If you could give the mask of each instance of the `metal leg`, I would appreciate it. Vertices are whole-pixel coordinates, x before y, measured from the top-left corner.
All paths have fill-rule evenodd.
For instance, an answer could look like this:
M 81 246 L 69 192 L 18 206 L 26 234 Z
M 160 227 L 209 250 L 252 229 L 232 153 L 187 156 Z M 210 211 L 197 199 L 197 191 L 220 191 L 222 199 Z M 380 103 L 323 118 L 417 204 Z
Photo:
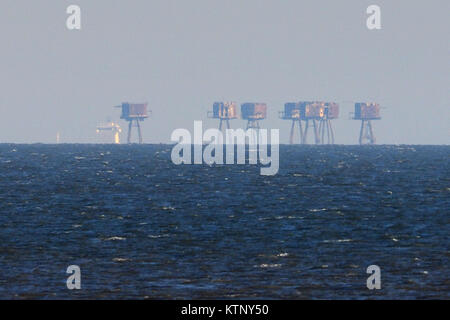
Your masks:
M 292 122 L 290 134 L 290 144 L 293 144 L 294 138 L 294 132 L 295 124 L 295 120 L 292 121 Z
M 139 144 L 142 144 L 143 140 L 142 138 L 142 134 L 140 124 L 140 122 L 138 118 L 136 121 L 138 131 L 139 139 Z
M 257 143 L 258 136 L 259 130 L 259 124 L 257 120 L 248 120 L 247 129 L 245 130 L 253 129 L 252 132 L 252 140 L 255 142 L 253 143 Z
M 335 144 L 335 140 L 333 126 L 332 128 L 332 123 L 330 120 L 329 127 L 330 125 L 331 138 L 332 144 Z
M 373 132 L 371 121 L 369 119 L 368 124 L 368 126 L 370 138 L 370 144 L 374 144 L 376 143 L 376 139 Z
M 302 143 L 303 144 L 307 144 L 307 136 L 309 125 L 309 120 L 306 120 L 306 122 L 304 132 Z
M 322 120 L 321 121 L 321 127 L 322 131 L 321 136 L 321 144 L 325 144 L 325 126 L 327 125 L 326 121 Z
M 322 127 L 323 123 L 322 120 L 319 120 L 318 123 L 318 131 L 317 129 L 319 136 L 319 141 L 322 141 L 323 144 L 323 138 Z M 317 140 L 316 143 L 317 145 Z
M 334 144 L 333 138 L 332 140 L 331 129 L 331 121 L 329 120 L 327 120 L 327 132 L 328 144 Z
M 363 139 L 365 128 L 365 122 L 363 119 L 361 122 L 360 134 L 359 139 L 359 144 L 362 145 L 363 143 Z
M 301 143 L 303 143 L 303 132 L 302 123 L 300 119 L 298 121 L 299 126 L 300 142 Z
M 315 143 L 318 144 L 320 143 L 320 140 L 317 126 L 316 121 L 317 120 L 313 119 L 313 123 L 315 136 Z
M 132 125 L 132 121 L 129 121 L 128 134 L 127 139 L 127 143 L 130 144 L 131 142 L 131 135 Z

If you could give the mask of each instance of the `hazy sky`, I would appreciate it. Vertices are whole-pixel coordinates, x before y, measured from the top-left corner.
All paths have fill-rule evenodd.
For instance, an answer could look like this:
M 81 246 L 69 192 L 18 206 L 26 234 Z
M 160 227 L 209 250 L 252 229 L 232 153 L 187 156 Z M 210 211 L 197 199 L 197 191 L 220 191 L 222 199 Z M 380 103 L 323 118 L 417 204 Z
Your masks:
M 288 142 L 290 123 L 278 119 L 278 113 L 288 101 L 311 100 L 335 101 L 341 103 L 341 117 L 334 122 L 337 143 L 352 144 L 358 142 L 359 122 L 349 120 L 348 115 L 353 109 L 352 101 L 376 101 L 382 105 L 382 120 L 373 124 L 379 144 L 450 144 L 450 138 L 450 17 L 450 1 L 354 0 L 339 1 L 261 0 L 167 0 L 117 1 L 107 0 L 39 1 L 1 0 L 0 5 L 0 31 L 1 39 L 0 62 L 0 142 L 37 142 L 54 143 L 59 130 L 62 142 L 97 142 L 95 126 L 108 118 L 119 119 L 120 111 L 111 107 L 125 101 L 135 102 L 148 101 L 153 113 L 152 119 L 146 120 L 143 127 L 145 142 L 169 142 L 171 132 L 176 128 L 193 128 L 193 120 L 205 120 L 204 127 L 215 127 L 218 122 L 205 118 L 214 101 L 265 102 L 269 105 L 269 118 L 261 124 L 267 128 L 279 128 L 282 142 Z M 69 31 L 66 27 L 66 9 L 71 3 L 81 6 L 82 31 Z M 366 9 L 371 3 L 381 6 L 382 30 L 369 31 L 366 27 Z M 239 118 L 231 123 L 234 128 L 246 126 Z

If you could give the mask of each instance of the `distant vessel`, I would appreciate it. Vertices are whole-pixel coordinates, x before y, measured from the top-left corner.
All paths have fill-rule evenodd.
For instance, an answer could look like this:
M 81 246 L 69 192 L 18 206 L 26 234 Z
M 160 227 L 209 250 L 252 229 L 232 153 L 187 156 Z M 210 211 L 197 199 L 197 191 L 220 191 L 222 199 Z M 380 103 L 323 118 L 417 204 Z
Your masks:
M 110 132 L 112 133 L 113 143 L 118 144 L 120 144 L 120 134 L 122 130 L 119 124 L 118 124 L 111 121 L 106 123 L 105 123 L 98 126 L 96 130 L 97 134 L 101 134 L 103 132 Z

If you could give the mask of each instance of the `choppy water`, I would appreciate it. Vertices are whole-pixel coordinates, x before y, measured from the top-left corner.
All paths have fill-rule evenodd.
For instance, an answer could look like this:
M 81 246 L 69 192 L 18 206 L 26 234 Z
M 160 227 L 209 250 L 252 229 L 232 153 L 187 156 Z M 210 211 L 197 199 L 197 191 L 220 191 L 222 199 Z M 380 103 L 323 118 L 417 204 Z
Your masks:
M 449 262 L 450 182 L 450 146 L 378 146 L 370 147 L 348 146 L 280 146 L 280 170 L 277 176 L 259 176 L 259 167 L 250 165 L 206 166 L 174 166 L 170 160 L 171 147 L 166 145 L 123 146 L 101 145 L 0 145 L 0 298 L 335 298 L 450 298 Z M 66 287 L 66 267 L 79 264 L 82 276 L 82 290 L 70 292 Z M 381 267 L 382 290 L 370 291 L 366 288 L 366 267 L 373 264 Z

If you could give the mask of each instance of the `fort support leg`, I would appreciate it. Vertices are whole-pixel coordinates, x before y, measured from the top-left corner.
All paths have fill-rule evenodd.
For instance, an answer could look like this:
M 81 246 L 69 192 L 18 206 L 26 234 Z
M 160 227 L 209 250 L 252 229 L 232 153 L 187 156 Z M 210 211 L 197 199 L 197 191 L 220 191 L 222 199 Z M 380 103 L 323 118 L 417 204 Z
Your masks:
M 259 124 L 258 120 L 254 120 L 254 119 L 252 120 L 248 120 L 248 122 L 246 130 L 253 129 L 251 138 L 252 142 L 251 143 L 257 144 L 259 132 Z
M 328 126 L 331 139 L 331 144 L 334 144 L 334 135 L 333 128 L 331 124 L 331 120 L 328 120 Z
M 306 122 L 303 136 L 302 143 L 302 144 L 306 144 L 307 142 L 307 136 L 309 125 L 309 120 L 306 120 Z
M 231 139 L 228 132 L 227 132 L 231 127 L 230 128 L 230 123 L 228 119 L 226 121 L 226 127 L 225 131 L 224 140 L 226 144 L 231 144 Z
M 322 143 L 323 145 L 323 134 L 322 130 L 323 124 L 322 120 L 319 120 L 318 123 L 318 127 L 319 139 L 319 143 Z M 317 141 L 316 142 L 317 144 Z
M 258 129 L 260 128 L 259 123 L 259 121 L 257 120 L 248 120 L 247 127 L 246 129 L 248 130 L 249 128 Z
M 131 142 L 131 135 L 132 125 L 132 121 L 129 121 L 128 132 L 127 139 L 127 143 L 130 144 Z
M 142 144 L 143 140 L 142 138 L 142 134 L 140 124 L 139 118 L 138 120 L 137 118 L 136 123 L 138 131 L 139 139 L 139 144 Z
M 299 128 L 300 142 L 301 143 L 303 143 L 303 132 L 302 123 L 300 119 L 298 119 Z
M 317 126 L 316 120 L 313 120 L 314 131 L 315 135 L 315 144 L 319 144 L 320 142 L 319 134 Z
M 330 135 L 330 128 L 329 130 L 330 121 L 328 120 L 326 120 L 325 124 L 326 128 L 327 138 L 327 144 L 331 144 Z
M 365 122 L 363 119 L 361 122 L 360 134 L 359 139 L 359 144 L 362 145 L 364 141 L 362 140 L 364 140 L 365 126 Z
M 369 136 L 370 144 L 374 144 L 376 143 L 376 139 L 373 132 L 371 121 L 369 119 L 368 124 Z
M 290 133 L 290 144 L 293 144 L 294 140 L 294 134 L 295 124 L 295 120 L 293 120 L 292 123 Z
M 324 120 L 320 120 L 321 124 L 322 134 L 320 135 L 322 135 L 320 143 L 323 144 L 325 144 L 325 125 L 327 124 Z

